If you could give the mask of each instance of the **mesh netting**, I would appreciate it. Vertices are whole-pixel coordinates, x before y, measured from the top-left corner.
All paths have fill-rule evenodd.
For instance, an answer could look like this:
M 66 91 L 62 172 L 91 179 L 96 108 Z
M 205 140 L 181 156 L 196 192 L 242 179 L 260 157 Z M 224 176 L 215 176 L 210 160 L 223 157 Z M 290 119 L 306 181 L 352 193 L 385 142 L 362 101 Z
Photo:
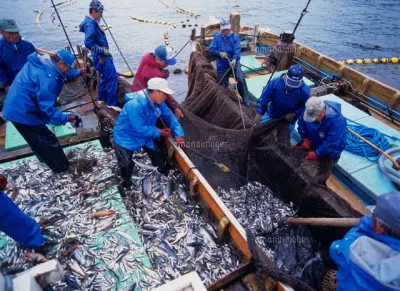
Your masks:
M 292 200 L 300 207 L 305 216 L 342 217 L 353 217 L 358 214 L 342 199 L 325 186 L 325 182 L 331 172 L 333 162 L 329 160 L 317 163 L 305 160 L 305 154 L 300 147 L 292 147 L 289 143 L 289 124 L 283 120 L 276 120 L 253 127 L 254 107 L 241 107 L 244 111 L 244 122 L 247 129 L 243 129 L 243 125 L 236 94 L 229 90 L 218 85 L 217 80 L 217 75 L 212 65 L 208 63 L 200 52 L 192 52 L 189 68 L 189 88 L 187 96 L 182 105 L 187 115 L 181 122 L 185 130 L 186 139 L 192 144 L 210 141 L 225 142 L 225 146 L 218 150 L 210 147 L 189 148 L 185 150 L 198 168 L 204 168 L 208 170 L 203 172 L 212 184 L 225 188 L 229 186 L 224 177 L 233 174 L 222 174 L 216 166 L 209 166 L 212 160 L 228 165 L 232 170 L 236 170 L 245 178 L 248 172 L 251 180 L 257 180 L 268 184 L 284 198 Z M 207 158 L 202 158 L 201 154 Z M 213 168 L 217 168 L 214 173 Z
M 258 181 L 267 185 L 283 198 L 294 202 L 300 209 L 300 216 L 307 217 L 355 217 L 360 215 L 345 201 L 327 187 L 325 183 L 331 172 L 333 164 L 331 160 L 321 161 L 317 163 L 305 160 L 306 155 L 300 147 L 292 147 L 289 142 L 289 124 L 283 120 L 275 120 L 253 127 L 252 121 L 254 117 L 255 107 L 241 107 L 244 111 L 244 129 L 236 94 L 232 91 L 218 85 L 216 73 L 212 65 L 207 62 L 200 52 L 192 52 L 189 68 L 189 88 L 187 96 L 182 105 L 186 117 L 180 122 L 184 126 L 186 145 L 185 152 L 213 187 L 234 188 L 251 180 Z M 294 278 L 280 272 L 271 261 L 265 262 L 269 258 L 263 257 L 262 270 L 267 273 L 274 279 L 286 282 L 300 290 L 309 288 Z M 223 163 L 231 169 L 231 173 L 224 173 L 216 164 Z M 214 141 L 214 146 L 207 144 Z

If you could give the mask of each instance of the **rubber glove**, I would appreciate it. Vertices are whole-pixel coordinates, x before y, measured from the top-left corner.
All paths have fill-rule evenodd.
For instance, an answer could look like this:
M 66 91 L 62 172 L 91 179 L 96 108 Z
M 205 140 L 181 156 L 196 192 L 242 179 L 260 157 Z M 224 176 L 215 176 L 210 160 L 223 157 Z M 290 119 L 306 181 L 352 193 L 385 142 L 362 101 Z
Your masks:
M 220 58 L 223 59 L 227 59 L 228 58 L 228 54 L 225 52 L 220 52 L 219 55 Z
M 171 129 L 167 128 L 161 128 L 163 129 L 158 128 L 159 131 L 161 136 L 164 137 L 169 137 L 171 134 Z
M 305 138 L 302 143 L 301 146 L 304 151 L 310 150 L 311 148 L 311 142 L 309 138 Z
M 309 151 L 306 158 L 307 160 L 318 161 L 318 157 L 316 153 L 314 152 L 316 151 L 311 151 L 310 153 Z

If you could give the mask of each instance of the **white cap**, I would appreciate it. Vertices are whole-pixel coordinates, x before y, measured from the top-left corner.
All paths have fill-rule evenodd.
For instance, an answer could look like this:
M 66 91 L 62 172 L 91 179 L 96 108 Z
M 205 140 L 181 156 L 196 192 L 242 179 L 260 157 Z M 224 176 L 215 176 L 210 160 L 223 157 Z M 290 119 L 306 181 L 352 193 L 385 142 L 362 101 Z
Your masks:
M 220 29 L 221 31 L 227 29 L 231 29 L 231 25 L 229 21 L 229 20 L 222 19 L 220 22 Z
M 170 95 L 174 93 L 171 89 L 168 88 L 168 81 L 162 78 L 153 78 L 148 81 L 148 89 L 152 90 L 156 90 L 161 91 L 165 93 Z
M 303 117 L 304 121 L 309 122 L 314 122 L 326 107 L 325 102 L 320 98 L 316 97 L 313 97 L 309 98 L 305 105 L 305 111 Z

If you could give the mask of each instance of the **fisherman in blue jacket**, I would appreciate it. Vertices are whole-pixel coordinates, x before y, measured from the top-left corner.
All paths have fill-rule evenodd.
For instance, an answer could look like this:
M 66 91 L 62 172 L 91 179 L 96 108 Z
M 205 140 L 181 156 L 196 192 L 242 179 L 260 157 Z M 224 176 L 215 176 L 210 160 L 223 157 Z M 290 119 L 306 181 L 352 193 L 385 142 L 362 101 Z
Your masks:
M 19 32 L 20 30 L 13 19 L 0 19 L 0 33 L 4 36 L 0 41 L 0 84 L 5 90 L 7 93 L 10 86 L 19 72 L 25 64 L 29 55 L 36 51 L 36 50 L 33 44 L 21 38 Z M 75 79 L 86 73 L 86 69 L 82 68 L 80 69 L 72 69 L 67 72 L 67 79 Z
M 234 34 L 231 30 L 231 26 L 229 20 L 221 20 L 220 25 L 221 32 L 215 34 L 209 49 L 210 54 L 217 58 L 217 70 L 219 78 L 219 84 L 227 88 L 229 82 L 229 78 L 233 73 L 237 83 L 237 87 L 245 105 L 249 106 L 250 104 L 248 96 L 248 90 L 244 75 L 240 63 L 241 43 L 238 35 Z
M 310 87 L 303 82 L 304 70 L 300 65 L 296 64 L 290 67 L 287 73 L 271 80 L 264 89 L 258 103 L 254 123 L 265 122 L 267 121 L 284 117 L 286 121 L 291 122 L 294 129 L 294 124 L 305 108 L 305 104 L 310 97 Z
M 372 215 L 369 215 L 361 218 L 359 225 L 353 228 L 345 235 L 343 239 L 333 242 L 330 248 L 330 256 L 336 262 L 338 269 L 336 276 L 338 287 L 336 290 L 341 291 L 355 290 L 359 291 L 376 290 L 391 291 L 396 290 L 400 290 L 400 191 L 394 191 L 377 197 L 377 203 Z
M 113 59 L 109 51 L 109 47 L 104 30 L 99 25 L 104 9 L 104 7 L 99 0 L 91 0 L 89 7 L 89 16 L 86 16 L 83 22 L 79 26 L 80 32 L 85 33 L 85 40 L 84 42 L 86 47 L 91 50 L 92 57 L 95 68 L 100 72 L 100 80 L 98 86 L 98 103 L 101 104 L 106 102 L 107 106 L 117 111 L 122 111 L 118 106 L 118 97 L 117 93 L 118 79 L 117 73 L 113 61 Z M 100 65 L 99 62 L 102 57 L 104 63 Z
M 0 85 L 5 89 L 6 93 L 18 73 L 22 68 L 26 62 L 28 56 L 36 50 L 32 43 L 21 39 L 19 32 L 20 31 L 16 23 L 13 19 L 0 19 L 0 33 L 4 36 L 0 41 Z
M 168 94 L 173 94 L 172 90 L 168 88 L 168 83 L 165 79 L 159 78 L 153 78 L 148 81 L 148 89 L 132 93 L 126 94 L 125 97 L 126 102 L 118 118 L 114 130 L 114 135 L 115 151 L 118 163 L 121 170 L 121 175 L 124 181 L 122 186 L 129 188 L 132 184 L 131 178 L 134 168 L 134 164 L 132 160 L 133 152 L 139 151 L 143 148 L 149 156 L 152 161 L 153 166 L 157 166 L 160 173 L 168 175 L 167 153 L 162 137 L 167 137 L 171 135 L 171 129 L 176 142 L 180 146 L 184 146 L 184 132 L 180 124 L 172 112 L 164 102 Z M 171 128 L 157 128 L 156 124 L 159 117 Z
M 27 62 L 19 73 L 10 87 L 3 109 L 3 117 L 7 120 L 12 122 L 15 127 L 27 142 L 40 161 L 46 163 L 54 172 L 58 173 L 67 171 L 69 167 L 69 163 L 56 137 L 45 125 L 49 123 L 63 125 L 70 121 L 76 120 L 76 116 L 63 113 L 55 106 L 56 99 L 61 91 L 66 79 L 65 73 L 71 69 L 76 59 L 71 52 L 64 50 L 59 50 L 56 55 L 51 56 L 47 54 L 35 52 L 28 56 Z
M 336 164 L 339 159 L 342 151 L 344 150 L 346 143 L 347 122 L 341 111 L 341 105 L 338 103 L 330 101 L 324 101 L 320 98 L 316 97 L 312 97 L 305 103 L 305 110 L 298 121 L 298 131 L 302 139 L 302 141 L 298 144 L 301 145 L 303 150 L 308 152 L 306 159 L 316 161 L 322 158 L 326 159 L 331 158 Z
M 13 239 L 24 248 L 35 248 L 40 246 L 44 243 L 44 239 L 42 235 L 40 227 L 36 221 L 22 212 L 14 202 L 3 192 L 6 188 L 7 184 L 7 180 L 5 176 L 0 174 L 0 230 Z

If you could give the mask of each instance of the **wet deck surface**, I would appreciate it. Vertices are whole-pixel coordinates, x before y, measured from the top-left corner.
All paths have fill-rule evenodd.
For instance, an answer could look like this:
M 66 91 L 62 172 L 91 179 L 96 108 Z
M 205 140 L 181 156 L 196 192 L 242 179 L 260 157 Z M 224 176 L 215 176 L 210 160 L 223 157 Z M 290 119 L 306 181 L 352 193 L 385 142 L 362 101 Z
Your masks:
M 129 215 L 122 198 L 116 186 L 108 187 L 102 180 L 106 181 L 112 175 L 111 170 L 94 166 L 91 173 L 82 172 L 73 178 L 73 173 L 55 175 L 46 167 L 39 165 L 35 156 L 0 164 L 1 172 L 6 174 L 9 179 L 9 185 L 7 193 L 13 198 L 22 210 L 39 221 L 60 215 L 65 216 L 47 227 L 42 226 L 43 234 L 52 243 L 51 247 L 46 248 L 44 254 L 48 257 L 55 257 L 59 259 L 64 267 L 67 275 L 71 276 L 83 286 L 89 288 L 95 285 L 120 290 L 124 290 L 134 283 L 143 280 L 144 276 L 143 267 L 151 268 L 150 262 L 135 225 Z M 17 248 L 13 240 L 0 233 L 0 264 L 7 260 L 15 264 L 24 264 L 23 260 L 22 251 Z M 72 237 L 76 240 L 73 244 L 78 246 L 86 262 L 86 266 L 80 266 L 89 277 L 85 280 L 75 274 L 67 266 L 72 259 L 64 254 L 71 246 L 68 242 Z M 88 143 L 70 147 L 64 149 L 67 154 L 74 151 L 75 158 L 102 158 L 104 153 L 98 140 Z M 115 215 L 105 218 L 90 218 L 87 214 L 110 209 L 116 211 Z M 74 165 L 74 172 L 78 171 L 79 165 Z

